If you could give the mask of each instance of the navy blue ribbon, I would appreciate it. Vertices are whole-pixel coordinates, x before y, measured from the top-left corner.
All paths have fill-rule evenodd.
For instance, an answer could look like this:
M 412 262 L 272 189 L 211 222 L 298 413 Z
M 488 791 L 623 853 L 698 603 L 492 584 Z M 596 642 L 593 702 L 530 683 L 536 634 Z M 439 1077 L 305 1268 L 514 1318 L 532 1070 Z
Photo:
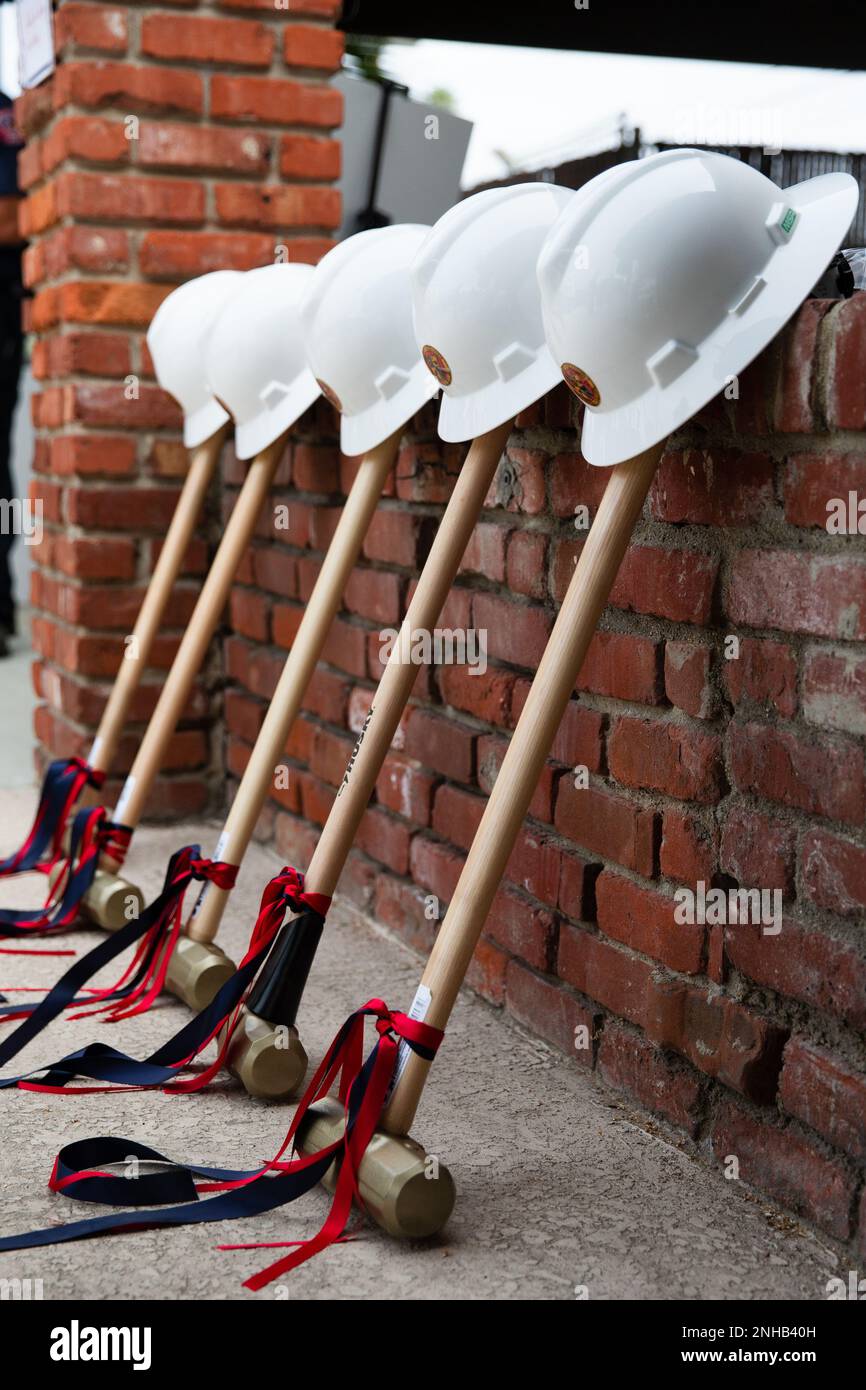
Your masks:
M 110 821 L 104 807 L 78 810 L 73 823 L 66 878 L 59 901 L 33 910 L 11 909 L 0 910 L 0 937 L 31 938 L 37 935 L 55 933 L 75 923 L 82 900 L 92 886 L 99 863 L 100 854 L 114 844 L 129 842 L 129 830 Z
M 0 1089 L 15 1087 L 45 1072 L 38 1089 L 61 1089 L 78 1076 L 110 1085 L 153 1087 L 176 1081 L 179 1067 L 198 1053 L 234 1012 L 262 963 L 288 907 L 303 906 L 292 871 L 285 870 L 267 885 L 257 925 L 256 944 L 209 1004 L 147 1058 L 138 1060 L 104 1043 L 92 1043 L 52 1063 L 15 1077 L 0 1079 Z M 4 1065 L 68 1006 L 109 1002 L 77 993 L 86 981 L 151 928 L 163 914 L 169 913 L 192 879 L 208 877 L 210 865 L 198 859 L 198 846 L 189 846 L 175 854 L 169 864 L 163 891 L 140 917 L 101 943 L 69 969 L 34 1010 L 0 1046 L 0 1068 Z M 141 972 L 147 968 L 146 960 L 134 979 L 110 997 L 123 997 L 134 989 Z M 25 1004 L 0 1007 L 0 1017 L 27 1011 L 32 1006 Z
M 132 1209 L 0 1239 L 0 1252 L 44 1246 L 132 1229 L 147 1229 L 235 1220 L 272 1210 L 300 1197 L 320 1181 L 340 1149 L 348 1153 L 351 1135 L 363 1110 L 368 1087 L 374 1078 L 380 1087 L 385 1079 L 375 1064 L 386 1035 L 394 1058 L 393 1032 L 396 1021 L 379 1001 L 372 1001 L 343 1022 L 299 1108 L 278 1157 L 258 1170 L 228 1170 L 195 1164 L 178 1164 L 146 1145 L 108 1135 L 76 1141 L 60 1150 L 48 1183 L 53 1190 L 101 1204 L 132 1204 Z M 380 1036 L 356 1076 L 344 1074 L 340 1089 L 346 1106 L 346 1131 L 342 1139 L 311 1158 L 279 1162 L 309 1105 L 324 1097 L 333 1082 L 335 1070 L 350 1061 L 366 1016 L 376 1017 Z M 103 1172 L 106 1166 L 125 1163 L 131 1157 L 165 1165 L 162 1173 L 127 1176 Z M 194 1183 L 196 1178 L 219 1184 L 240 1184 L 214 1196 L 201 1199 Z M 435 1055 L 435 1047 L 401 1033 L 411 1048 L 428 1061 Z M 165 1201 L 178 1203 L 160 1211 L 143 1212 L 135 1208 Z
M 60 852 L 60 842 L 69 812 L 86 784 L 99 788 L 105 780 L 105 773 L 92 768 L 80 758 L 53 760 L 45 773 L 36 814 L 30 832 L 20 848 L 0 863 L 0 877 L 46 867 L 40 862 L 51 846 L 56 856 Z
M 36 1007 L 28 1003 L 4 1004 L 0 1009 L 0 1018 L 27 1015 L 11 1035 L 0 1042 L 0 1067 L 4 1066 L 63 1011 L 70 1007 L 105 1005 L 128 998 L 152 969 L 156 957 L 166 944 L 164 934 L 154 932 L 153 939 L 130 980 L 106 994 L 78 993 L 95 974 L 154 928 L 168 922 L 180 903 L 187 888 L 195 880 L 209 880 L 220 866 L 201 859 L 199 846 L 186 846 L 170 858 L 162 892 L 142 913 L 117 932 L 107 937 L 68 969 Z M 67 1064 L 78 1058 L 86 1059 L 92 1050 L 101 1056 L 103 1050 L 121 1059 L 125 1055 L 97 1044 L 73 1054 L 48 1068 L 52 1072 L 66 1073 L 66 1081 L 77 1074 L 92 1075 L 87 1071 L 67 1071 Z M 0 1088 L 7 1088 L 26 1078 L 0 1079 Z

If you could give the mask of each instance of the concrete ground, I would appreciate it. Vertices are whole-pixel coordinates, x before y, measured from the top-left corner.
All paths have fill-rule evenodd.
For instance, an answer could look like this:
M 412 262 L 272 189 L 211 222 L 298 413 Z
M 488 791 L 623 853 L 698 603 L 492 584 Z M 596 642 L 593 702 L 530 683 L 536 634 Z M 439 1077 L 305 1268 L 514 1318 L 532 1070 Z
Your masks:
M 0 763 L 0 782 L 4 788 L 31 788 L 34 777 L 32 711 L 34 699 L 31 680 L 31 665 L 33 654 L 29 644 L 29 616 L 25 609 L 18 614 L 19 633 L 10 639 L 8 656 L 0 660 Z
M 315 1233 L 326 1212 L 326 1195 L 318 1190 L 291 1207 L 240 1223 L 138 1233 L 0 1257 L 0 1278 L 42 1278 L 45 1298 L 142 1299 L 528 1299 L 821 1299 L 838 1262 L 832 1249 L 765 1200 L 757 1200 L 655 1131 L 649 1133 L 636 1110 L 468 992 L 460 999 L 416 1123 L 416 1137 L 450 1166 L 458 1188 L 458 1203 L 444 1235 L 429 1242 L 397 1243 L 370 1226 L 359 1240 L 332 1249 L 258 1296 L 241 1289 L 241 1279 L 270 1262 L 269 1252 L 216 1252 L 219 1241 L 285 1240 Z M 176 1159 L 246 1169 L 275 1153 L 289 1123 L 290 1109 L 251 1100 L 229 1077 L 202 1094 L 186 1098 L 155 1093 L 52 1097 L 17 1091 L 0 1092 L 0 1229 L 5 1235 L 102 1211 L 49 1193 L 46 1184 L 55 1151 L 70 1139 L 109 1133 L 151 1142 Z M 304 1001 L 299 1025 L 312 1060 L 317 1061 L 346 1014 L 374 992 L 406 1008 L 420 973 L 416 956 L 337 905 L 329 921 Z M 168 998 L 151 1014 L 111 1027 L 57 1021 L 11 1065 L 17 1073 L 100 1036 L 142 1057 L 189 1016 L 183 1005 Z M 195 837 L 211 853 L 216 828 L 143 828 L 128 861 L 128 873 L 151 895 L 158 891 L 169 852 Z M 225 919 L 223 944 L 237 959 L 254 919 L 262 886 L 279 865 L 270 853 L 258 846 L 249 854 Z M 35 794 L 20 788 L 0 793 L 0 855 L 11 850 L 31 816 Z M 0 987 L 53 981 L 62 961 L 0 955 Z M 30 876 L 0 884 L 0 904 L 34 905 L 41 881 Z M 95 942 L 94 932 L 64 938 L 82 951 Z

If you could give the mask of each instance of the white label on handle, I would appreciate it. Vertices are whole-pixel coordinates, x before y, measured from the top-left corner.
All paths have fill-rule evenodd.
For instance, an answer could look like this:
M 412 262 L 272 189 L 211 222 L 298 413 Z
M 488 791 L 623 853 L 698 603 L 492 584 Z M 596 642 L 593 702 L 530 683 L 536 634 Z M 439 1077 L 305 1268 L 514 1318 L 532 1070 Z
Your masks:
M 103 742 L 102 738 L 97 735 L 94 739 L 87 758 L 88 766 L 95 767 Z
M 229 841 L 228 831 L 224 829 L 221 834 L 217 842 L 214 853 L 214 861 L 220 861 L 224 860 Z
M 124 813 L 135 788 L 136 780 L 134 776 L 129 775 L 124 783 L 121 793 L 116 805 L 113 815 L 114 822 L 118 824 L 124 824 Z
M 422 983 L 418 986 L 411 1006 L 408 1012 L 408 1016 L 415 1021 L 423 1021 L 426 1017 L 432 998 L 431 990 Z M 412 1051 L 409 1045 L 405 1040 L 401 1040 L 391 1082 L 385 1104 L 389 1101 L 402 1075 Z

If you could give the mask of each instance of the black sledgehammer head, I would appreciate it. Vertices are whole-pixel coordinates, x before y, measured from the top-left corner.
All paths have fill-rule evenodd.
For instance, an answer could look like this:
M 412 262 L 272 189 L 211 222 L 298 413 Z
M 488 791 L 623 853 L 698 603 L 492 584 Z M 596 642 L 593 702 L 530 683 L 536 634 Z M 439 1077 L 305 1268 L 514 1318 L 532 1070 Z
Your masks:
M 229 1050 L 228 1065 L 251 1096 L 266 1099 L 289 1099 L 297 1093 L 306 1073 L 308 1060 L 295 1028 L 295 1018 L 323 928 L 323 918 L 309 907 L 285 924 L 254 986 Z

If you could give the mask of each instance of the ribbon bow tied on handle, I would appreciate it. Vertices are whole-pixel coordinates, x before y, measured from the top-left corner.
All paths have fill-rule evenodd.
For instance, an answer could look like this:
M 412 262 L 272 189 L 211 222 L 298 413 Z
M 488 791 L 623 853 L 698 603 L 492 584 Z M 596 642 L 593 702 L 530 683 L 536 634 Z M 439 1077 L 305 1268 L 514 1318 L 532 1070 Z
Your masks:
M 0 1020 L 23 1019 L 16 1030 L 0 1045 L 0 1066 L 4 1065 L 65 1009 L 99 1005 L 72 1017 L 86 1017 L 93 1013 L 104 1013 L 109 1022 L 147 1011 L 161 991 L 170 956 L 181 928 L 184 897 L 190 882 L 211 880 L 232 886 L 238 869 L 234 866 L 202 858 L 199 846 L 187 846 L 170 859 L 162 892 L 145 910 L 71 966 L 39 1003 L 7 1004 L 0 1006 Z M 106 840 L 115 838 L 118 828 L 107 821 L 103 810 L 78 813 L 75 833 L 84 845 L 76 872 L 86 873 L 88 865 L 95 864 Z M 137 947 L 131 961 L 114 985 L 100 989 L 90 989 L 87 984 L 93 976 L 130 946 Z M 16 1080 L 0 1082 L 0 1086 L 14 1085 Z M 70 892 L 68 884 L 63 898 Z
M 331 1210 L 318 1233 L 309 1240 L 277 1243 L 293 1247 L 292 1252 L 245 1281 L 245 1287 L 256 1291 L 345 1237 L 353 1199 L 360 1200 L 357 1169 L 379 1121 L 389 1091 L 401 1041 L 427 1060 L 432 1060 L 442 1040 L 443 1032 L 388 1007 L 383 1000 L 374 997 L 345 1020 L 315 1073 L 275 1157 L 257 1170 L 227 1170 L 203 1165 L 177 1164 L 148 1146 L 125 1139 L 102 1137 L 77 1141 L 61 1149 L 54 1162 L 48 1183 L 53 1191 L 100 1204 L 133 1204 L 125 1211 L 0 1239 L 0 1251 L 38 1247 L 127 1230 L 199 1224 L 238 1219 L 276 1209 L 293 1201 L 317 1184 L 337 1158 L 339 1171 Z M 345 1117 L 343 1136 L 317 1153 L 298 1155 L 294 1148 L 296 1135 L 311 1106 L 326 1097 L 336 1082 Z M 125 1178 L 105 1171 L 106 1167 L 124 1161 L 131 1154 L 158 1163 L 163 1171 Z M 265 891 L 257 928 L 294 887 L 274 879 Z M 375 1018 L 376 1040 L 368 1057 L 362 1060 L 365 1019 Z M 161 1201 L 178 1203 L 161 1211 L 140 1209 Z M 224 1250 L 262 1248 L 256 1244 L 217 1247 Z
M 88 1090 L 162 1087 L 174 1093 L 201 1090 L 220 1072 L 246 993 L 282 927 L 287 910 L 315 912 L 311 902 L 327 905 L 321 895 L 306 894 L 302 873 L 287 866 L 266 885 L 246 953 L 239 965 L 211 1002 L 147 1058 L 140 1060 L 99 1042 L 90 1044 L 50 1064 L 44 1064 L 23 1075 L 0 1079 L 0 1089 L 11 1087 L 61 1094 L 77 1076 L 104 1083 Z M 99 1004 L 107 1022 L 144 1009 L 155 996 L 174 946 L 182 912 L 183 893 L 193 879 L 232 887 L 237 873 L 236 866 L 201 858 L 198 845 L 180 850 L 169 863 L 163 892 L 139 917 L 72 966 L 39 1005 L 0 1005 L 0 1021 L 17 1017 L 24 1020 L 0 1048 L 0 1067 L 9 1061 L 66 1007 Z M 81 992 L 92 975 L 126 947 L 138 943 L 138 951 L 121 980 L 109 990 Z M 221 1039 L 216 1059 L 201 1072 L 181 1080 L 181 1076 L 215 1038 Z

